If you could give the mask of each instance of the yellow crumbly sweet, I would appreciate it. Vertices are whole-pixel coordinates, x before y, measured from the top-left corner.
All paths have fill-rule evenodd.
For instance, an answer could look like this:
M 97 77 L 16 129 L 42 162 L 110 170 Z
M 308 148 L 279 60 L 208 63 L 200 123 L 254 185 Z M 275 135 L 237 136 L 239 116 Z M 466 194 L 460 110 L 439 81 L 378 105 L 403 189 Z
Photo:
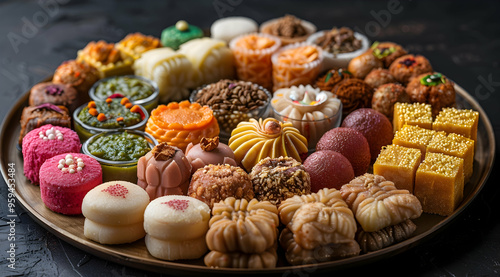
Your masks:
M 405 125 L 396 133 L 393 139 L 393 144 L 410 148 L 415 148 L 420 150 L 422 154 L 422 160 L 425 155 L 427 146 L 435 134 L 437 132 L 435 131 L 411 125 Z
M 390 146 L 383 147 L 376 161 L 373 166 L 373 173 L 376 175 L 380 175 L 393 182 L 398 189 L 405 189 L 412 193 L 413 193 L 414 183 L 416 171 L 421 161 L 421 153 L 418 149 L 405 147 L 397 145 L 388 145 Z
M 427 153 L 425 158 L 417 170 L 416 176 L 414 193 L 420 201 L 424 212 L 446 216 L 451 215 L 463 198 L 464 181 L 463 168 L 463 159 L 439 153 Z
M 102 40 L 97 42 L 93 41 L 88 43 L 86 47 L 77 52 L 77 61 L 89 64 L 97 69 L 102 79 L 110 76 L 130 74 L 133 74 L 132 66 L 133 60 L 130 58 L 123 58 L 118 48 L 116 48 L 114 43 L 108 43 Z
M 116 48 L 117 48 L 121 51 L 122 57 L 130 57 L 135 60 L 141 57 L 143 53 L 156 48 L 163 47 L 159 39 L 152 36 L 148 36 L 138 32 L 129 34 L 123 39 L 116 44 Z
M 443 108 L 436 118 L 433 124 L 433 129 L 437 131 L 444 131 L 448 133 L 455 133 L 459 134 L 476 141 L 477 137 L 477 132 L 479 117 L 479 112 L 467 109 Z
M 474 141 L 461 135 L 453 133 L 448 134 L 447 136 L 445 132 L 438 132 L 433 138 L 427 147 L 427 152 L 437 153 L 441 153 L 452 156 L 464 159 L 464 182 L 467 183 L 470 179 L 473 173 L 474 149 Z
M 430 104 L 420 103 L 401 103 L 397 102 L 394 106 L 393 127 L 395 132 L 401 129 L 405 125 L 413 125 L 428 129 L 432 129 L 432 108 Z

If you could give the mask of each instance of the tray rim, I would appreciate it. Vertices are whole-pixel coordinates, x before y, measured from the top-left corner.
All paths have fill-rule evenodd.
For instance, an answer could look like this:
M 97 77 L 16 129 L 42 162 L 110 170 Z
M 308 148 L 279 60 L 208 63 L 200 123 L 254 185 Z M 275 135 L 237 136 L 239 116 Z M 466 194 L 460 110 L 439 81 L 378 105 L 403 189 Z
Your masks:
M 57 237 L 82 250 L 103 259 L 150 272 L 164 272 L 165 268 L 171 270 L 175 274 L 204 274 L 208 273 L 221 274 L 267 274 L 284 273 L 288 271 L 296 272 L 302 270 L 306 272 L 313 269 L 319 272 L 327 270 L 334 271 L 354 266 L 368 261 L 373 262 L 408 250 L 432 237 L 442 230 L 465 210 L 476 197 L 486 184 L 493 168 L 496 152 L 496 143 L 493 127 L 486 113 L 476 100 L 464 89 L 455 83 L 455 91 L 480 114 L 480 118 L 487 132 L 487 139 L 491 145 L 485 173 L 479 178 L 478 183 L 470 193 L 469 199 L 457 208 L 452 215 L 446 217 L 428 230 L 404 241 L 377 251 L 349 258 L 350 262 L 345 264 L 346 259 L 308 265 L 290 265 L 278 267 L 271 269 L 251 269 L 217 268 L 159 260 L 150 261 L 122 254 L 118 251 L 96 243 L 85 241 L 69 232 L 60 228 L 37 212 L 15 189 L 14 194 L 17 201 L 33 220 Z M 5 129 L 16 113 L 28 99 L 29 90 L 16 100 L 0 125 L 0 145 L 4 144 Z M 0 147 L 0 171 L 5 182 L 8 187 L 8 165 L 4 164 L 2 149 Z M 43 80 L 44 81 L 51 81 L 51 76 Z

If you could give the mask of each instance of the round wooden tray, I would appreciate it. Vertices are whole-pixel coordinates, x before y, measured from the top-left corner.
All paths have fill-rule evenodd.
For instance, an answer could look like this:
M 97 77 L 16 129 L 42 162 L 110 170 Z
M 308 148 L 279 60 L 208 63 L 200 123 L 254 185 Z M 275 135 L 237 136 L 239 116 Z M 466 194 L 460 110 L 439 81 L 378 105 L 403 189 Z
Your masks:
M 142 239 L 134 243 L 114 246 L 98 244 L 85 238 L 83 234 L 84 216 L 67 216 L 55 213 L 46 208 L 41 200 L 39 187 L 31 184 L 23 175 L 23 161 L 21 152 L 17 148 L 20 126 L 19 121 L 23 107 L 27 106 L 29 92 L 25 93 L 14 105 L 2 122 L 0 137 L 0 152 L 1 172 L 7 184 L 9 163 L 14 163 L 17 202 L 29 213 L 32 218 L 45 228 L 67 242 L 98 257 L 125 265 L 145 270 L 178 275 L 202 275 L 280 273 L 289 273 L 333 271 L 371 262 L 388 257 L 407 250 L 413 247 L 434 235 L 460 214 L 474 199 L 484 186 L 493 166 L 495 151 L 495 140 L 493 128 L 486 114 L 479 104 L 463 89 L 456 84 L 457 100 L 457 107 L 473 109 L 480 113 L 480 117 L 474 163 L 474 173 L 470 181 L 465 185 L 463 201 L 453 214 L 447 217 L 425 214 L 414 221 L 418 228 L 411 238 L 381 250 L 341 260 L 310 265 L 292 266 L 287 264 L 282 251 L 277 251 L 280 257 L 276 268 L 272 269 L 253 270 L 247 269 L 229 269 L 209 268 L 204 265 L 202 259 L 187 261 L 170 262 L 157 259 L 149 254 Z

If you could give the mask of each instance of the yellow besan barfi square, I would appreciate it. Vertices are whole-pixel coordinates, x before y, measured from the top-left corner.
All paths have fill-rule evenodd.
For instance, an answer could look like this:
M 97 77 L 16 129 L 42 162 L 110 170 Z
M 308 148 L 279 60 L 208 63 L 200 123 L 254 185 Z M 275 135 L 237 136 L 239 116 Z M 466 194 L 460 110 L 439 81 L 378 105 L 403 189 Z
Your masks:
M 441 153 L 452 156 L 464 159 L 464 182 L 467 183 L 470 179 L 473 173 L 474 151 L 474 141 L 461 135 L 453 133 L 447 134 L 444 132 L 438 132 L 432 139 L 427 147 L 427 152 L 437 153 Z
M 393 182 L 398 189 L 406 189 L 412 194 L 414 190 L 414 183 L 416 171 L 421 161 L 421 151 L 417 149 L 405 147 L 393 144 L 383 147 L 373 166 L 373 173 L 382 176 L 388 180 Z
M 436 131 L 427 129 L 412 125 L 405 125 L 398 131 L 397 131 L 393 139 L 393 144 L 394 144 L 410 148 L 415 148 L 420 150 L 422 154 L 421 158 L 423 159 L 425 155 L 427 146 L 433 137 L 436 133 Z
M 424 160 L 419 166 L 416 173 L 415 181 L 414 194 L 420 201 L 424 212 L 434 214 L 445 216 L 451 215 L 462 200 L 463 196 L 464 183 L 463 164 L 463 159 L 439 153 L 427 153 Z
M 405 125 L 413 125 L 418 126 L 422 128 L 428 129 L 432 129 L 432 108 L 430 104 L 420 103 L 401 103 L 397 102 L 394 106 L 393 127 L 395 133 L 399 130 Z
M 479 112 L 468 109 L 443 108 L 437 116 L 433 124 L 433 129 L 437 131 L 443 131 L 449 133 L 456 133 L 476 141 L 477 137 L 477 131 L 479 119 Z

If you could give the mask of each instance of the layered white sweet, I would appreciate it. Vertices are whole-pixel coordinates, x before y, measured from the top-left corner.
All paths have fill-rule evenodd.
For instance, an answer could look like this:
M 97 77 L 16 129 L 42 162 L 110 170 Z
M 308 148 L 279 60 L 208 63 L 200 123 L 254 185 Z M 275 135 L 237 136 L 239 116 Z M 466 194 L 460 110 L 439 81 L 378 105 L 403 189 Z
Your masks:
M 228 43 L 234 38 L 240 35 L 246 34 L 258 31 L 258 24 L 253 19 L 245 17 L 235 16 L 233 17 L 227 17 L 219 19 L 213 22 L 210 29 L 212 38 L 222 40 Z
M 102 244 L 117 244 L 130 243 L 135 241 L 144 237 L 146 233 L 144 230 L 142 221 L 137 223 L 125 225 L 110 225 L 98 223 L 87 218 L 86 218 L 84 222 L 84 236 L 94 241 L 98 242 Z
M 148 234 L 147 234 L 145 238 L 145 243 L 148 250 L 151 255 L 157 258 L 170 261 L 184 259 L 195 259 L 199 258 L 204 255 L 207 251 L 207 246 L 204 237 L 200 237 L 196 239 L 191 240 L 175 241 L 170 241 L 158 239 Z
M 149 235 L 159 239 L 168 240 L 191 240 L 205 235 L 208 229 L 208 224 L 210 217 L 210 208 L 203 202 L 197 199 L 191 197 L 178 195 L 162 196 L 154 200 L 149 204 L 145 211 L 144 218 L 144 228 Z
M 159 101 L 165 103 L 185 99 L 189 96 L 189 92 L 188 88 L 195 86 L 193 80 L 195 73 L 193 66 L 188 58 L 183 54 L 166 47 L 153 49 L 142 54 L 141 58 L 137 59 L 134 63 L 133 67 L 135 74 L 152 80 L 157 83 L 159 90 Z
M 192 259 L 200 258 L 207 250 L 207 245 L 205 239 L 210 217 L 210 207 L 201 201 L 191 197 L 178 195 L 170 195 L 158 198 L 152 201 L 147 207 L 144 213 L 144 228 L 147 234 L 145 240 L 147 249 L 151 255 L 157 258 L 165 260 Z
M 341 116 L 341 101 L 330 92 L 314 88 L 310 85 L 300 85 L 287 88 L 283 88 L 276 91 L 271 102 L 276 118 L 282 121 L 287 121 L 292 123 L 308 141 L 308 149 L 314 149 L 318 141 L 325 132 L 339 125 Z
M 85 217 L 84 230 L 84 235 L 88 238 L 103 244 L 119 244 L 132 242 L 144 237 L 145 233 L 143 226 L 144 212 L 149 202 L 149 196 L 144 190 L 135 184 L 124 181 L 111 181 L 100 185 L 89 191 L 85 196 L 82 203 L 82 212 Z
M 234 79 L 235 73 L 234 57 L 232 52 L 224 41 L 212 38 L 204 37 L 205 38 L 194 39 L 182 44 L 177 52 L 184 55 L 192 64 L 194 71 L 194 76 L 193 78 L 195 87 L 216 82 L 222 79 Z

